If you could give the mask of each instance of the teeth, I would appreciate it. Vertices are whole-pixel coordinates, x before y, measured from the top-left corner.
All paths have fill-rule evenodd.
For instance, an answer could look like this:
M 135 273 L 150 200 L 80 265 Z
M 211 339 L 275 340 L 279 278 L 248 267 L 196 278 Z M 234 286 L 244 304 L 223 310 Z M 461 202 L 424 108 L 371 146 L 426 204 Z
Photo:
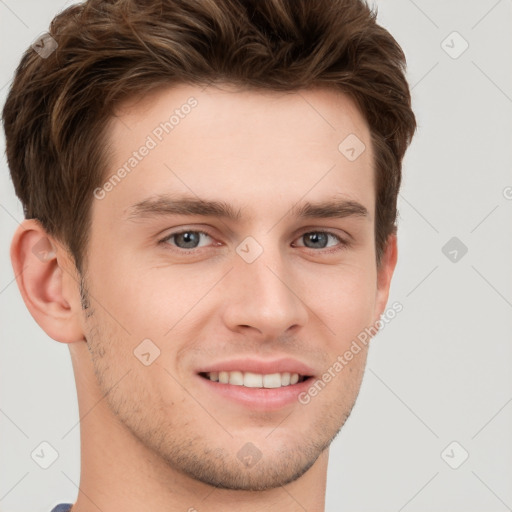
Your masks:
M 243 385 L 246 387 L 259 388 L 263 387 L 263 375 L 250 372 L 245 372 L 244 374 Z
M 275 373 L 273 374 L 269 374 L 263 375 L 263 387 L 266 388 L 276 388 L 281 387 L 282 383 L 281 381 L 281 377 L 280 373 Z
M 244 386 L 244 376 L 242 372 L 238 371 L 232 371 L 234 372 L 229 372 L 229 384 L 242 386 L 243 384 Z
M 277 388 L 290 385 L 293 385 L 299 382 L 300 377 L 298 373 L 291 373 L 287 372 L 268 374 L 259 374 L 251 372 L 231 371 L 232 372 L 223 371 L 215 372 L 206 373 L 206 377 L 212 381 L 221 383 L 254 388 Z

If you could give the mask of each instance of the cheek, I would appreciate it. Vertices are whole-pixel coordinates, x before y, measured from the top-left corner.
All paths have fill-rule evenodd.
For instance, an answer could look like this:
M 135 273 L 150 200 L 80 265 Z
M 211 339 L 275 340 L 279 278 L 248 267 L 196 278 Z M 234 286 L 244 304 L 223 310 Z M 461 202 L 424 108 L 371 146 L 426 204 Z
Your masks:
M 164 343 L 163 338 L 145 331 L 145 333 L 125 330 L 118 320 L 104 309 L 96 307 L 92 316 L 88 318 L 88 342 L 95 373 L 100 387 L 104 395 L 115 390 L 109 401 L 114 408 L 121 406 L 124 402 L 129 401 L 131 408 L 143 408 L 143 404 L 155 403 L 155 399 L 161 401 L 161 394 L 172 396 L 176 399 L 180 398 L 179 387 L 171 393 L 166 393 L 176 385 L 171 376 L 165 369 L 168 365 L 169 356 L 169 347 Z M 142 314 L 140 319 L 136 318 L 131 319 L 134 325 L 138 322 L 144 324 Z
M 372 271 L 372 266 L 361 263 L 323 269 L 315 274 L 313 287 L 311 283 L 304 293 L 308 305 L 325 323 L 336 337 L 346 340 L 355 336 L 363 329 L 371 324 L 375 305 L 376 289 L 376 271 Z
M 170 266 L 158 265 L 149 266 L 126 255 L 111 259 L 115 264 L 105 260 L 97 261 L 95 265 L 91 265 L 89 274 L 95 278 L 91 286 L 91 294 L 97 301 L 134 339 L 150 337 L 161 338 L 185 317 L 205 295 L 218 279 L 218 275 L 210 269 L 204 272 L 181 265 Z

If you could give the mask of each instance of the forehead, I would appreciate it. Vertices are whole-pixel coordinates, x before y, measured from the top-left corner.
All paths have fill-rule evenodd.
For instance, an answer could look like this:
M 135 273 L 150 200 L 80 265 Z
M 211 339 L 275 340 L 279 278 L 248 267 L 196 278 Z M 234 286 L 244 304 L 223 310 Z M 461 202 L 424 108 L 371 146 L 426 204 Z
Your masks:
M 214 126 L 218 129 L 210 133 L 211 138 L 223 133 L 217 131 L 229 125 L 236 127 L 250 122 L 255 132 L 262 128 L 270 133 L 277 126 L 285 126 L 286 130 L 282 134 L 282 141 L 286 134 L 295 135 L 302 133 L 309 136 L 316 131 L 330 131 L 338 137 L 350 128 L 363 139 L 369 135 L 368 125 L 354 101 L 346 94 L 331 87 L 316 86 L 312 88 L 293 91 L 279 91 L 251 88 L 241 88 L 228 83 L 220 83 L 201 87 L 188 84 L 178 84 L 171 87 L 160 87 L 149 93 L 129 98 L 117 106 L 116 111 L 109 128 L 110 137 L 115 140 L 120 137 L 129 142 L 131 128 L 141 129 L 151 132 L 157 128 L 153 122 L 165 123 L 170 121 L 174 128 L 192 112 L 191 119 L 198 118 L 205 131 Z M 299 125 L 289 122 L 298 119 L 302 121 Z M 195 131 L 199 128 L 193 120 Z M 182 125 L 189 123 L 182 123 L 181 131 L 186 130 Z M 194 102 L 193 108 L 188 107 Z
M 126 101 L 120 105 L 110 123 L 107 133 L 110 147 L 109 166 L 105 181 L 115 177 L 101 206 L 119 210 L 121 214 L 132 205 L 155 194 L 180 192 L 207 199 L 221 196 L 235 207 L 246 205 L 247 213 L 265 209 L 275 211 L 276 202 L 289 203 L 306 196 L 311 200 L 326 199 L 329 194 L 343 195 L 364 204 L 372 212 L 374 200 L 373 160 L 369 127 L 356 105 L 348 96 L 332 89 L 318 88 L 289 92 L 239 89 L 227 84 L 205 87 L 181 84 Z

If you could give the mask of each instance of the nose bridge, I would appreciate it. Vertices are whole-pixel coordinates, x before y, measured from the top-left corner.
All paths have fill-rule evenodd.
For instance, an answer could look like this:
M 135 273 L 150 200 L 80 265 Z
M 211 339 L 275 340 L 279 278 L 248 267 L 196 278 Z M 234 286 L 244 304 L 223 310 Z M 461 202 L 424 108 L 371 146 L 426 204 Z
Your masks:
M 260 245 L 259 254 L 253 261 L 245 256 L 253 250 L 253 257 L 257 248 L 252 240 L 248 240 L 245 246 L 243 241 L 237 249 L 233 270 L 230 274 L 230 279 L 228 305 L 226 311 L 226 321 L 232 329 L 242 326 L 247 326 L 255 328 L 265 335 L 275 337 L 283 333 L 292 326 L 305 324 L 307 317 L 307 312 L 305 306 L 296 294 L 290 271 L 286 257 L 276 242 L 271 242 L 269 236 L 264 244 Z

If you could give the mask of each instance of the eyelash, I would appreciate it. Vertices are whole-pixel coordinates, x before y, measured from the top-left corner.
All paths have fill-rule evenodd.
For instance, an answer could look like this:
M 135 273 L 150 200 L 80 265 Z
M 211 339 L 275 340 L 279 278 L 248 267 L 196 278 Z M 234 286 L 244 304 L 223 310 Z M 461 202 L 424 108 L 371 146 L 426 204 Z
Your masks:
M 337 234 L 328 230 L 314 230 L 310 231 L 306 231 L 297 238 L 301 238 L 309 234 L 325 234 L 334 237 L 339 243 L 339 245 L 330 248 L 318 249 L 309 248 L 304 246 L 300 246 L 316 253 L 330 254 L 335 253 L 350 247 L 350 243 L 346 240 L 342 238 Z M 176 251 L 182 254 L 195 254 L 200 250 L 207 247 L 199 248 L 183 249 L 172 245 L 168 242 L 174 237 L 184 233 L 197 233 L 205 235 L 213 239 L 214 237 L 207 232 L 201 230 L 185 229 L 180 231 L 174 232 L 161 239 L 158 243 L 168 247 L 172 247 L 171 250 Z

